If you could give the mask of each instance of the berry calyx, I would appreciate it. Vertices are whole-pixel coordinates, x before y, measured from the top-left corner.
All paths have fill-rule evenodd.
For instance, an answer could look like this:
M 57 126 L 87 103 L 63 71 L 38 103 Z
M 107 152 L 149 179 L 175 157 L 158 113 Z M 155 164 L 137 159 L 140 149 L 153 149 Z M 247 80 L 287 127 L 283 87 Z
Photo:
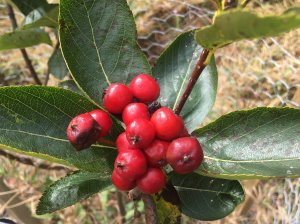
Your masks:
M 145 193 L 146 194 L 153 194 L 157 193 L 162 190 L 166 183 L 166 178 L 164 173 L 161 169 L 157 168 L 149 168 L 145 175 L 139 179 L 137 181 L 137 186 L 141 192 Z
M 170 108 L 164 107 L 162 107 L 156 111 L 151 117 L 151 121 L 155 127 L 157 137 L 163 140 L 170 141 L 178 137 L 181 133 L 184 127 L 184 124 L 182 118 L 174 113 Z
M 124 191 L 128 191 L 134 188 L 135 188 L 136 184 L 135 181 L 131 181 L 125 178 L 123 178 L 118 174 L 116 170 L 114 170 L 112 174 L 112 182 L 117 189 Z
M 99 134 L 98 139 L 105 136 L 110 132 L 112 125 L 112 121 L 107 113 L 101 110 L 97 109 L 90 112 L 89 113 L 95 120 L 101 128 L 101 130 Z
M 94 143 L 96 142 L 101 131 L 101 127 L 98 124 L 89 113 L 84 113 L 86 114 L 82 114 L 78 115 L 72 119 L 67 128 L 67 136 L 71 144 L 79 151 L 89 147 Z
M 154 167 L 158 167 L 160 168 L 166 165 L 167 165 L 166 157 L 166 153 L 170 142 L 165 141 L 157 139 L 155 139 L 150 146 L 149 146 L 143 150 L 148 162 L 150 166 Z
M 110 112 L 114 114 L 121 114 L 123 110 L 128 104 L 132 102 L 133 98 L 133 96 L 129 88 L 125 85 L 121 83 L 115 83 L 110 85 L 107 89 L 103 98 L 103 103 L 105 108 Z
M 150 145 L 151 144 L 155 137 L 155 129 L 153 125 L 149 120 L 140 118 L 135 120 L 128 125 L 126 129 L 126 136 L 129 143 L 133 146 L 135 146 L 139 148 L 144 148 Z
M 184 137 L 182 138 L 178 138 L 172 141 L 168 148 L 166 156 L 167 162 L 169 163 L 176 173 L 183 174 L 189 173 L 193 171 L 199 167 L 203 160 L 203 151 L 201 146 L 197 139 L 192 137 Z
M 142 102 L 147 103 L 153 102 L 154 101 L 158 98 L 160 93 L 160 89 L 159 85 L 155 79 L 151 76 L 146 74 L 140 74 L 134 78 L 131 82 L 129 87 L 133 94 L 135 98 L 136 98 Z
M 117 138 L 116 141 L 116 146 L 118 150 L 118 152 L 119 152 L 127 150 L 136 150 L 140 148 L 131 145 L 128 141 L 126 136 L 126 132 L 121 133 Z
M 148 120 L 150 119 L 150 115 L 148 111 L 148 107 L 143 103 L 129 103 L 124 109 L 122 115 L 123 122 L 127 125 L 135 120 L 139 118 L 143 118 Z
M 128 151 L 123 151 L 119 153 L 116 159 L 114 164 L 114 168 L 120 177 L 133 181 L 142 176 L 146 173 L 147 169 L 147 162 L 145 157 L 141 151 L 139 150 L 126 150 Z

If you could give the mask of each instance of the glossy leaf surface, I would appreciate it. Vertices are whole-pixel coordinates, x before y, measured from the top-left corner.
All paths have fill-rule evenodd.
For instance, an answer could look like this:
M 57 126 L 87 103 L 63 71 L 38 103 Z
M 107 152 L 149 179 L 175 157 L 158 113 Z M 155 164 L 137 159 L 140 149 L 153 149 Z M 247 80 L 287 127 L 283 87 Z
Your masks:
M 197 172 L 201 174 L 206 175 L 229 179 L 244 179 L 286 177 L 300 177 L 300 110 L 289 108 L 257 108 L 252 110 L 238 111 L 223 116 L 214 122 L 198 130 L 193 133 L 197 138 L 203 147 L 205 158 L 200 168 Z
M 136 75 L 140 73 L 150 73 L 150 67 L 145 57 L 136 42 L 136 32 L 135 25 L 132 14 L 127 4 L 126 0 L 104 0 L 100 1 L 86 0 L 80 0 L 76 1 L 70 0 L 61 0 L 60 5 L 60 16 L 59 20 L 60 28 L 59 33 L 63 54 L 73 77 L 76 82 L 85 94 L 98 104 L 102 104 L 102 96 L 103 92 L 110 83 L 118 82 L 127 83 Z

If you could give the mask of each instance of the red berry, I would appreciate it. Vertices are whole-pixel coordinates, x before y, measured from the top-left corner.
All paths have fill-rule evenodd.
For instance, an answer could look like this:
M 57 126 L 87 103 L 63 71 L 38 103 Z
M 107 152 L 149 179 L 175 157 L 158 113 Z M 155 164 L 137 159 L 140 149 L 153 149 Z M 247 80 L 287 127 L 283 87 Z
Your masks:
M 155 129 L 153 125 L 149 120 L 140 118 L 135 120 L 129 124 L 126 128 L 126 135 L 127 139 L 132 146 L 135 146 L 140 148 L 144 148 L 150 145 L 154 139 L 155 137 Z
M 101 130 L 98 139 L 105 136 L 109 133 L 112 126 L 112 121 L 107 113 L 101 110 L 97 109 L 98 110 L 94 110 L 88 113 L 94 118 L 101 128 Z
M 184 128 L 183 128 L 181 133 L 180 133 L 179 137 L 189 137 L 190 135 L 188 132 L 187 128 L 184 126 Z
M 82 150 L 91 146 L 91 145 L 97 141 L 101 128 L 98 124 L 89 113 L 84 113 L 86 114 L 81 114 L 73 118 L 69 124 L 67 128 L 67 135 L 70 142 L 78 151 Z
M 129 143 L 126 136 L 126 132 L 124 132 L 120 134 L 116 140 L 116 146 L 119 152 L 126 150 L 135 150 L 140 148 L 130 145 Z
M 171 141 L 179 136 L 183 129 L 184 125 L 182 118 L 174 113 L 172 110 L 166 107 L 162 107 L 156 111 L 151 117 L 151 121 L 155 127 L 157 137 L 163 140 Z
M 121 114 L 123 110 L 128 104 L 132 102 L 133 98 L 133 96 L 129 88 L 125 85 L 121 83 L 114 83 L 109 86 L 104 95 L 103 100 L 104 107 L 110 112 L 116 114 Z
M 157 167 L 162 167 L 166 165 L 167 163 L 166 158 L 166 154 L 168 147 L 170 143 L 162 140 L 157 139 L 153 141 L 152 144 L 143 150 L 146 157 L 150 166 Z
M 112 174 L 112 182 L 117 189 L 124 191 L 128 191 L 134 188 L 135 188 L 136 185 L 135 181 L 131 181 L 125 178 L 122 178 L 116 171 L 115 169 Z
M 133 181 L 142 176 L 146 173 L 147 169 L 147 162 L 145 157 L 141 151 L 139 150 L 126 150 L 128 151 L 123 151 L 119 153 L 115 161 L 114 166 L 115 169 L 118 174 L 123 178 Z
M 148 107 L 143 103 L 130 103 L 132 104 L 128 104 L 124 109 L 122 115 L 122 119 L 125 124 L 126 125 L 127 125 L 135 120 L 139 118 L 143 118 L 148 120 L 150 119 L 150 115 L 148 111 Z
M 142 102 L 147 103 L 153 102 L 154 101 L 158 98 L 160 93 L 160 89 L 159 85 L 155 79 L 149 75 L 145 74 L 141 74 L 137 76 L 136 76 L 131 82 L 129 87 L 135 97 Z
M 182 137 L 184 138 L 179 138 L 172 141 L 168 148 L 166 156 L 167 160 L 167 162 L 171 165 L 175 172 L 182 174 L 190 173 L 199 167 L 203 160 L 203 151 L 201 146 L 197 139 L 192 137 Z
M 153 194 L 157 193 L 162 190 L 166 183 L 166 178 L 164 173 L 161 169 L 157 168 L 149 168 L 145 175 L 141 178 L 137 180 L 137 186 L 139 189 L 141 191 L 146 194 Z

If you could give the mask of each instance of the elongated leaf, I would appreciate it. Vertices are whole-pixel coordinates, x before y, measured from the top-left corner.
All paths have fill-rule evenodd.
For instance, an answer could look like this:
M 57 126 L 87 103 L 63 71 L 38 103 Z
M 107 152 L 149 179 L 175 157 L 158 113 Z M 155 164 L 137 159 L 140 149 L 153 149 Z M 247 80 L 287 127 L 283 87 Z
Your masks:
M 65 81 L 61 81 L 58 85 L 59 87 L 70 90 L 79 94 L 83 94 L 82 93 L 74 81 L 75 80 L 63 80 Z
M 181 201 L 181 205 L 182 213 L 193 218 L 206 221 L 213 220 L 221 219 L 229 214 L 234 210 L 237 205 L 244 201 L 244 193 L 243 189 L 241 185 L 238 181 L 234 180 L 214 179 L 216 178 L 205 177 L 195 173 L 191 173 L 186 175 L 176 175 L 172 176 L 172 182 L 179 195 Z
M 48 3 L 47 4 L 47 0 L 7 0 L 10 2 L 14 4 L 24 15 L 28 15 L 31 11 L 40 7 L 47 7 Z
M 96 193 L 103 190 L 111 185 L 111 176 L 97 173 L 93 173 L 78 171 L 61 179 L 57 181 L 48 188 L 43 194 L 41 198 L 37 207 L 36 214 L 40 215 L 53 212 L 67 207 L 76 203 L 91 196 Z
M 222 117 L 205 127 L 194 132 L 193 135 L 197 137 L 204 149 L 205 155 L 204 162 L 197 172 L 201 174 L 229 179 L 247 179 L 260 178 L 283 177 L 300 177 L 300 110 L 289 108 L 258 108 L 246 111 L 239 111 L 231 113 Z
M 46 27 L 56 28 L 58 25 L 58 18 L 59 8 L 58 4 L 50 4 L 45 7 L 41 7 L 34 10 L 27 15 L 24 21 L 24 25 L 20 29 L 25 29 L 43 27 L 48 26 Z
M 68 69 L 66 65 L 60 49 L 56 49 L 53 53 L 48 62 L 48 68 L 50 73 L 56 77 L 56 78 L 61 80 L 62 79 L 68 74 Z
M 43 43 L 51 45 L 51 41 L 48 34 L 45 32 L 41 30 L 37 29 L 30 29 L 28 30 L 17 30 L 13 32 L 5 34 L 1 36 L 0 37 L 0 51 L 3 50 L 15 49 L 20 48 L 24 48 L 36 45 Z
M 76 1 L 70 0 L 61 0 L 60 5 L 60 16 L 59 20 L 61 45 L 64 57 L 75 81 L 76 81 L 82 90 L 94 101 L 99 104 L 101 103 L 102 94 L 104 89 L 111 83 L 117 82 L 128 83 L 136 75 L 143 72 L 150 73 L 150 67 L 145 57 L 136 42 L 136 35 L 135 24 L 130 10 L 125 0 L 104 0 L 100 1 L 86 0 L 80 0 Z
M 36 157 L 68 165 L 73 165 L 81 169 L 93 172 L 100 172 L 104 175 L 110 174 L 116 154 L 115 148 L 111 146 L 101 145 L 98 144 L 80 152 L 76 152 L 73 147 L 69 142 L 66 135 L 66 129 L 72 118 L 79 114 L 87 112 L 97 108 L 82 96 L 71 91 L 52 87 L 27 86 L 25 87 L 4 87 L 0 88 L 0 147 L 17 152 Z M 121 131 L 119 126 L 115 122 L 111 138 L 114 140 Z
M 225 11 L 219 14 L 215 17 L 215 21 L 213 25 L 201 28 L 196 32 L 195 37 L 197 41 L 202 47 L 210 49 L 223 46 L 229 43 L 245 39 L 261 38 L 265 37 L 274 36 L 300 27 L 300 7 L 296 7 L 288 10 L 279 16 L 270 16 L 260 17 L 255 14 L 244 9 L 236 9 Z
M 153 69 L 153 74 L 160 84 L 161 89 L 160 100 L 161 104 L 174 109 L 186 86 L 190 76 L 200 56 L 202 49 L 196 42 L 194 39 L 194 32 L 189 32 L 181 35 L 174 41 L 160 57 Z M 214 59 L 212 59 L 209 65 L 205 69 L 198 80 L 192 92 L 185 105 L 181 114 L 184 118 L 186 127 L 191 131 L 195 130 L 210 111 L 215 101 L 218 81 L 217 71 Z

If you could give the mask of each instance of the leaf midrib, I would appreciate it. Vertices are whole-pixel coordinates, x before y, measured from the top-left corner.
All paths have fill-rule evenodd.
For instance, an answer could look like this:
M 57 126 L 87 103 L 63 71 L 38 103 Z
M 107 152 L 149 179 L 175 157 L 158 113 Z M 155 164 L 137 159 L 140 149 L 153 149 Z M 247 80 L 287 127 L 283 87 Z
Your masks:
M 108 84 L 109 86 L 111 83 L 105 70 L 103 66 L 99 50 L 98 49 L 95 38 L 94 30 L 92 25 L 89 13 L 87 8 L 86 5 L 85 1 L 83 1 L 85 10 L 86 10 L 86 12 L 89 23 L 90 28 L 92 33 L 93 43 L 95 47 L 96 53 L 97 51 L 98 62 L 101 69 L 105 77 L 106 81 Z
M 11 132 L 16 132 L 24 134 L 26 134 L 34 136 L 46 138 L 57 141 L 65 142 L 69 143 L 70 142 L 66 139 L 63 139 L 54 137 L 47 135 L 42 135 L 34 133 L 23 131 L 19 130 L 7 129 L 0 128 L 0 131 Z M 101 148 L 105 148 L 116 149 L 116 147 L 103 145 L 95 144 L 93 144 L 92 147 Z

